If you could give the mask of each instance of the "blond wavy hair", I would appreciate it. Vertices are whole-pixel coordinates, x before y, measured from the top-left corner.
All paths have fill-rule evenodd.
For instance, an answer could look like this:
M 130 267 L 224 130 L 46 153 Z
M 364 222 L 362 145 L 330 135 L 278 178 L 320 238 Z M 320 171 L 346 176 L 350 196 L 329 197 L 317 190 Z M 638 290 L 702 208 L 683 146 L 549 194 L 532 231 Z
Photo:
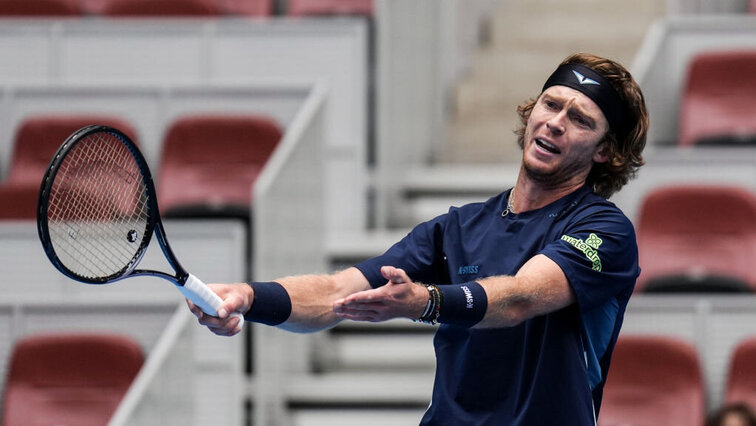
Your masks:
M 624 104 L 627 112 L 626 121 L 630 123 L 627 131 L 619 135 L 613 130 L 608 131 L 601 142 L 607 145 L 608 162 L 594 164 L 585 182 L 599 195 L 608 199 L 636 175 L 638 170 L 644 163 L 642 152 L 645 146 L 649 123 L 649 119 L 642 91 L 627 69 L 611 60 L 587 53 L 578 53 L 567 57 L 560 65 L 571 63 L 581 64 L 594 70 L 607 79 L 616 91 Z M 521 125 L 515 132 L 518 136 L 518 146 L 524 148 L 524 135 L 528 120 L 538 98 L 528 100 L 517 107 Z

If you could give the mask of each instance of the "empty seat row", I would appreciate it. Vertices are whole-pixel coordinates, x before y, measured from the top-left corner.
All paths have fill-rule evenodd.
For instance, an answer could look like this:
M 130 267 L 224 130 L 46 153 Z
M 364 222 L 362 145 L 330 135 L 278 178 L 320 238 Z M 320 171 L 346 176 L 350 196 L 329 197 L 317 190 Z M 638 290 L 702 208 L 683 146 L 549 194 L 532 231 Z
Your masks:
M 641 274 L 636 285 L 636 292 L 666 291 L 673 292 L 716 291 L 720 292 L 755 291 L 756 287 L 756 270 L 753 266 L 753 261 L 756 257 L 756 195 L 751 190 L 739 187 L 720 185 L 679 184 L 656 188 L 648 193 L 643 199 L 636 226 Z
M 756 49 L 704 51 L 694 56 L 687 69 L 679 112 L 678 145 L 686 147 L 705 145 L 754 145 L 756 141 L 756 106 L 752 101 L 756 93 Z
M 109 0 L 105 1 L 95 0 L 0 0 L 0 16 L 51 16 L 55 17 L 92 15 L 115 16 L 218 16 L 230 15 L 251 16 L 270 16 L 276 13 L 276 0 Z M 373 12 L 372 0 L 287 0 L 284 12 L 289 16 L 342 15 L 359 15 L 370 16 Z
M 22 338 L 14 345 L 2 394 L 2 424 L 9 426 L 36 424 L 63 424 L 94 425 L 107 423 L 144 363 L 143 351 L 137 342 L 126 336 L 97 333 L 61 333 L 34 335 Z M 613 426 L 629 424 L 679 426 L 702 425 L 706 414 L 706 383 L 697 351 L 690 343 L 672 337 L 648 335 L 622 335 L 614 348 L 610 372 L 604 390 L 598 421 L 599 426 Z M 724 404 L 744 403 L 753 409 L 756 405 L 756 336 L 741 341 L 732 353 L 726 379 L 723 400 Z
M 706 384 L 698 353 L 690 343 L 673 337 L 645 335 L 626 335 L 619 338 L 614 350 L 598 419 L 598 426 L 641 425 L 657 425 L 676 426 L 703 425 L 706 414 Z M 750 337 L 740 342 L 732 353 L 726 379 L 723 400 L 724 404 L 744 403 L 756 410 L 756 337 Z
M 2 425 L 7 426 L 52 425 L 106 425 L 143 365 L 144 355 L 141 346 L 132 338 L 120 335 L 85 333 L 68 334 L 62 333 L 34 335 L 22 338 L 14 345 L 2 394 Z
M 643 425 L 687 426 L 703 424 L 705 416 L 706 391 L 702 370 L 697 353 L 689 343 L 670 337 L 621 335 L 616 344 L 612 356 L 611 364 L 604 390 L 598 420 L 598 426 Z
M 198 114 L 181 117 L 169 124 L 161 144 L 162 150 L 159 169 L 155 170 L 159 207 L 165 216 L 219 216 L 248 218 L 251 201 L 251 189 L 255 180 L 282 137 L 282 129 L 269 117 L 253 115 L 234 115 Z M 34 219 L 36 215 L 37 197 L 43 175 L 55 152 L 65 139 L 78 129 L 91 124 L 102 124 L 117 128 L 129 136 L 139 145 L 140 141 L 133 127 L 127 122 L 116 117 L 75 115 L 71 116 L 37 116 L 26 119 L 19 127 L 13 142 L 13 151 L 7 178 L 0 183 L 0 219 Z
M 181 216 L 187 217 L 209 216 L 244 217 L 249 214 L 252 186 L 282 137 L 282 131 L 278 124 L 266 117 L 251 116 L 216 115 L 212 116 L 191 116 L 180 118 L 170 125 L 164 141 L 156 188 L 161 210 L 166 216 Z

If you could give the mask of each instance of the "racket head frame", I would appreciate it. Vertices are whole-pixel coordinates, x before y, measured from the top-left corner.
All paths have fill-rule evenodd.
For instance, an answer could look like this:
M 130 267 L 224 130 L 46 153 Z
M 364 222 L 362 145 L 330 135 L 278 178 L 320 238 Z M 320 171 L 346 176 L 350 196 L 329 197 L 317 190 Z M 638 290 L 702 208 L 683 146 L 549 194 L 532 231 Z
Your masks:
M 149 275 L 166 279 L 176 284 L 183 285 L 188 275 L 176 259 L 165 237 L 165 232 L 161 222 L 153 180 L 148 166 L 143 156 L 134 142 L 120 130 L 105 125 L 89 125 L 78 130 L 68 137 L 54 155 L 43 177 L 40 188 L 37 212 L 37 225 L 39 237 L 46 255 L 54 266 L 62 273 L 72 279 L 89 284 L 107 284 L 130 276 Z M 147 199 L 147 223 L 135 255 L 122 269 L 105 277 L 85 277 L 71 270 L 59 259 L 50 235 L 48 224 L 48 202 L 55 178 L 61 165 L 76 144 L 91 135 L 99 132 L 106 132 L 115 136 L 121 141 L 133 158 L 138 167 Z M 176 272 L 175 277 L 160 271 L 135 269 L 141 259 L 145 253 L 154 232 L 156 236 L 160 246 L 167 260 Z

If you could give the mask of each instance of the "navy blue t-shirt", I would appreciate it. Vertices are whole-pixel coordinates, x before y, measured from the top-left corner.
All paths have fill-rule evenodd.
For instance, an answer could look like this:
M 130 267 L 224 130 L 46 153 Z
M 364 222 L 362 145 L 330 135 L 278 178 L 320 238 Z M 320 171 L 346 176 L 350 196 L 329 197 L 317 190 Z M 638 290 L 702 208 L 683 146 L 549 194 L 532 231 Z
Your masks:
M 432 400 L 421 425 L 593 425 L 597 416 L 612 351 L 619 333 L 625 309 L 639 272 L 636 240 L 632 224 L 615 205 L 592 192 L 588 186 L 582 188 L 538 210 L 503 216 L 509 191 L 485 201 L 452 208 L 446 214 L 419 225 L 384 254 L 356 265 L 374 288 L 386 284 L 379 267 L 389 265 L 404 269 L 413 281 L 438 284 L 460 284 L 490 276 L 514 275 L 524 263 L 537 254 L 543 254 L 558 264 L 565 273 L 578 302 L 552 313 L 533 318 L 511 328 L 475 329 L 443 324 L 438 328 L 434 340 L 437 362 Z

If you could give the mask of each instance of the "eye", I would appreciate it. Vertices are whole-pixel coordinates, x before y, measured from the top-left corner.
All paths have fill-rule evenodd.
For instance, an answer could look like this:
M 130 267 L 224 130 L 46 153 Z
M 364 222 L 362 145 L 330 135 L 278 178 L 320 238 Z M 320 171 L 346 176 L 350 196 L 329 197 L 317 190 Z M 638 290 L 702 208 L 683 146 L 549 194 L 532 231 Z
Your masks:
M 579 126 L 589 128 L 591 123 L 582 116 L 578 114 L 577 114 L 573 116 L 573 119 Z
M 557 110 L 558 108 L 558 104 L 555 102 L 551 100 L 545 100 L 544 103 L 545 107 L 551 110 Z

